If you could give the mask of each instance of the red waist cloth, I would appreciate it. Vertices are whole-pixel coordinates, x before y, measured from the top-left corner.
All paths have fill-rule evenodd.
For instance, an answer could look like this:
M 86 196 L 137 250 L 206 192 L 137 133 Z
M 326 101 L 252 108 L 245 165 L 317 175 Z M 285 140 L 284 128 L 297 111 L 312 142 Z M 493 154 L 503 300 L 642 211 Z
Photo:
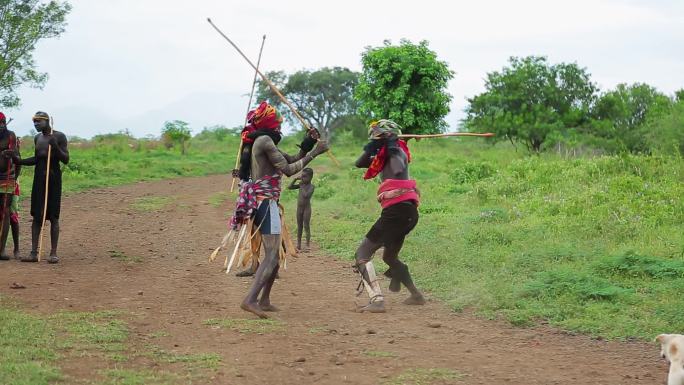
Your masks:
M 420 194 L 416 186 L 416 180 L 407 180 L 387 179 L 381 183 L 378 189 L 377 196 L 378 201 L 383 209 L 393 205 L 404 201 L 413 200 L 418 206 L 420 201 Z

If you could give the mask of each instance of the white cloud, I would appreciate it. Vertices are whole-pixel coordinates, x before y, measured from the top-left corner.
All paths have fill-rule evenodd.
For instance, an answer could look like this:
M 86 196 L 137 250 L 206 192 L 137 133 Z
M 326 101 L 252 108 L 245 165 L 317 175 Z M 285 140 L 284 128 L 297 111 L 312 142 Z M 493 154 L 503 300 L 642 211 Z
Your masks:
M 447 61 L 457 74 L 449 89 L 454 96 L 449 122 L 456 126 L 467 97 L 482 91 L 486 72 L 502 68 L 511 55 L 548 55 L 551 61 L 575 61 L 589 69 L 595 81 L 606 88 L 620 82 L 645 81 L 667 92 L 684 87 L 684 55 L 679 47 L 684 46 L 684 7 L 678 1 L 594 1 L 488 0 L 475 2 L 411 1 L 362 1 L 330 2 L 307 0 L 249 2 L 245 1 L 75 0 L 67 31 L 61 38 L 40 43 L 35 57 L 40 69 L 49 72 L 51 78 L 44 90 L 22 90 L 23 108 L 14 112 L 15 128 L 21 133 L 30 131 L 30 115 L 37 109 L 52 111 L 70 125 L 62 129 L 85 137 L 101 132 L 99 127 L 130 128 L 138 135 L 158 132 L 164 120 L 188 118 L 198 131 L 204 125 L 222 123 L 232 126 L 242 123 L 246 100 L 241 95 L 249 91 L 253 73 L 250 67 L 205 21 L 209 16 L 251 57 L 255 60 L 262 35 L 267 35 L 262 68 L 266 70 L 282 69 L 287 71 L 338 65 L 360 70 L 360 55 L 365 46 L 378 46 L 386 39 L 428 40 L 441 59 Z

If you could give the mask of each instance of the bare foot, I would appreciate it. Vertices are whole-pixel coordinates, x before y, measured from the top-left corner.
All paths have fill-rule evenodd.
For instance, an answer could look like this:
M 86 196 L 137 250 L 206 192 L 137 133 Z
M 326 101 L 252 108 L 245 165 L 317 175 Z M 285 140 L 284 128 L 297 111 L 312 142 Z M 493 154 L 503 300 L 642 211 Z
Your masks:
M 19 260 L 21 258 L 20 253 L 21 252 L 17 249 L 15 249 L 13 253 L 14 259 Z
M 265 319 L 269 318 L 267 314 L 256 304 L 246 303 L 248 302 L 245 302 L 241 303 L 240 308 L 248 312 L 250 312 L 256 315 L 260 318 Z
M 281 310 L 277 307 L 269 303 L 267 304 L 263 303 L 259 303 L 258 305 L 260 309 L 266 312 L 277 312 Z
M 402 302 L 405 304 L 408 305 L 424 305 L 426 302 L 425 298 L 420 294 L 416 295 L 412 295 Z
M 378 313 L 385 313 L 384 301 L 376 301 L 365 306 L 359 307 L 356 312 L 365 313 L 363 312 Z

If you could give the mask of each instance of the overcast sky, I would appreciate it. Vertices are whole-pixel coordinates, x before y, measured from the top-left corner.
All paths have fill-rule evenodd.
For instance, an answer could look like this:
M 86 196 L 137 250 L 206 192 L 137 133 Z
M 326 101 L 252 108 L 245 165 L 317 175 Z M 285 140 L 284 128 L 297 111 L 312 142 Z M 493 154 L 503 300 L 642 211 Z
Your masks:
M 43 110 L 54 115 L 56 130 L 84 137 L 127 129 L 137 136 L 158 135 L 165 120 L 187 120 L 196 133 L 206 126 L 221 124 L 232 127 L 242 124 L 254 71 L 206 22 L 208 16 L 255 61 L 263 34 L 267 35 L 261 69 L 291 71 L 341 65 L 360 72 L 360 55 L 366 46 L 380 46 L 384 40 L 426 40 L 456 74 L 448 89 L 454 97 L 447 120 L 454 130 L 463 116 L 466 99 L 483 91 L 485 73 L 503 68 L 510 56 L 545 55 L 552 62 L 576 62 L 589 70 L 593 79 L 604 91 L 622 82 L 646 82 L 669 94 L 684 87 L 684 0 L 589 0 L 559 1 L 545 0 L 413 1 L 393 0 L 299 1 L 153 0 L 71 0 L 73 7 L 66 31 L 60 38 L 40 42 L 34 54 L 39 70 L 50 73 L 45 89 L 21 89 L 22 107 L 6 111 L 14 120 L 11 127 L 21 135 L 32 133 L 31 117 L 36 110 Z

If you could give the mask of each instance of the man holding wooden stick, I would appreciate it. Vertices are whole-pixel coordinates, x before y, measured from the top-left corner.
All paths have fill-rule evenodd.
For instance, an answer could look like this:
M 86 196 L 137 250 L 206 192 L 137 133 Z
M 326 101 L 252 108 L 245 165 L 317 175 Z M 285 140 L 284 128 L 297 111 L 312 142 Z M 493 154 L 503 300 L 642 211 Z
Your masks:
M 16 188 L 16 179 L 20 170 L 20 166 L 13 159 L 15 155 L 18 157 L 19 153 L 18 141 L 14 132 L 8 130 L 6 116 L 0 111 L 0 150 L 3 156 L 0 159 L 0 260 L 9 260 L 10 258 L 6 252 L 6 243 L 10 226 L 10 209 Z M 15 251 L 17 246 L 15 241 Z
M 398 137 L 401 133 L 399 124 L 385 119 L 371 123 L 369 130 L 369 143 L 364 147 L 364 151 L 356 162 L 356 167 L 368 169 L 363 179 L 371 179 L 379 175 L 381 182 L 376 197 L 382 208 L 381 216 L 370 229 L 356 251 L 356 269 L 362 278 L 358 288 L 364 287 L 370 298 L 369 304 L 356 309 L 360 312 L 385 313 L 384 300 L 372 260 L 373 255 L 379 248 L 384 247 L 383 259 L 389 267 L 385 275 L 391 278 L 389 289 L 394 292 L 399 292 L 402 284 L 410 291 L 410 296 L 403 303 L 410 305 L 425 305 L 425 299 L 413 282 L 407 265 L 399 260 L 399 254 L 406 236 L 416 226 L 418 219 L 418 207 L 420 196 L 415 180 L 410 179 L 408 167 L 411 157 L 407 144 Z
M 22 258 L 22 262 L 37 262 L 40 243 L 41 234 L 45 220 L 50 220 L 50 226 L 51 251 L 47 259 L 48 263 L 58 263 L 57 249 L 59 237 L 59 220 L 61 204 L 62 178 L 60 163 L 69 164 L 69 155 L 66 136 L 61 132 L 52 130 L 49 114 L 39 111 L 34 114 L 33 119 L 34 126 L 38 133 L 34 138 L 35 152 L 33 157 L 21 159 L 16 154 L 15 159 L 20 165 L 35 166 L 31 197 L 31 214 L 33 218 L 32 227 L 32 246 L 30 255 Z
M 241 309 L 255 314 L 261 318 L 268 318 L 267 311 L 278 311 L 270 302 L 270 293 L 279 269 L 282 225 L 278 203 L 282 186 L 282 175 L 292 176 L 301 170 L 317 156 L 329 150 L 326 141 L 320 141 L 315 130 L 310 130 L 301 145 L 299 153 L 295 156 L 291 156 L 278 149 L 277 145 L 281 138 L 281 128 L 282 118 L 277 110 L 266 102 L 262 102 L 254 111 L 250 111 L 250 128 L 244 135 L 244 139 L 251 141 L 251 146 L 245 146 L 249 152 L 249 156 L 244 158 L 246 163 L 245 170 L 249 172 L 249 177 L 242 181 L 234 215 L 231 220 L 231 225 L 234 230 L 246 226 L 251 217 L 256 231 L 260 232 L 265 255 L 256 272 L 254 281 L 241 305 Z M 252 235 L 246 234 L 243 228 L 237 241 L 238 246 L 241 242 L 249 242 Z

